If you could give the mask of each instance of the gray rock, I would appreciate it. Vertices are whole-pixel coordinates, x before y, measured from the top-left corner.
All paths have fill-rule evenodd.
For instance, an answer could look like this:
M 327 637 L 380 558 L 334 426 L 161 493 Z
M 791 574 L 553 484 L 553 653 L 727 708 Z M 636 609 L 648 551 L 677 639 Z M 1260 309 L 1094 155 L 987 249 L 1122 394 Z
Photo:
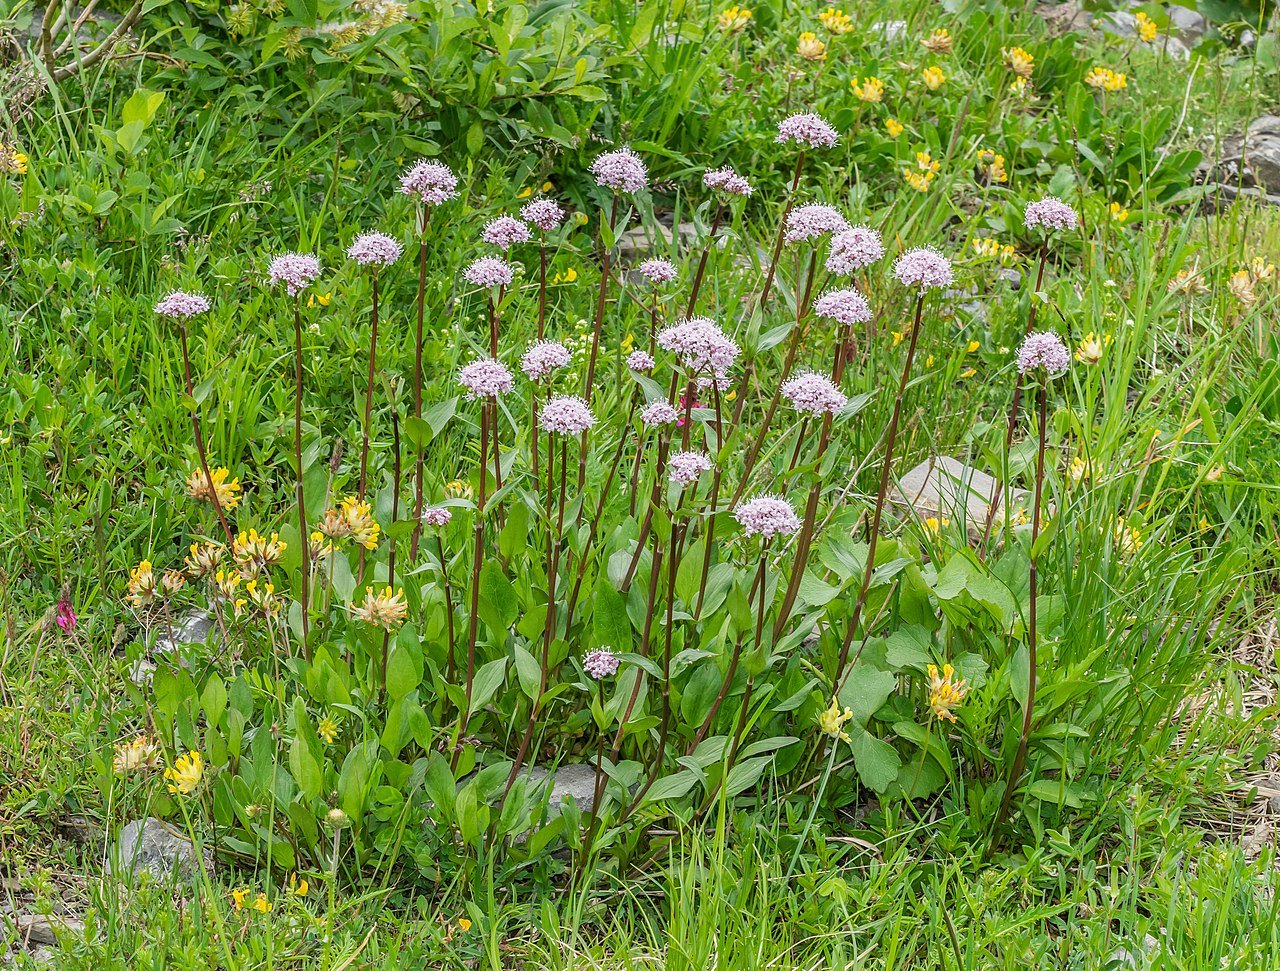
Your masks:
M 580 812 L 587 813 L 591 811 L 594 805 L 594 794 L 596 779 L 595 766 L 583 763 L 561 765 L 553 771 L 543 766 L 534 766 L 528 773 L 529 781 L 535 785 L 543 784 L 551 776 L 551 788 L 546 800 L 553 815 L 558 813 L 560 805 L 566 797 L 573 798 Z
M 1113 951 L 1108 960 L 1110 965 L 1119 968 L 1127 968 L 1138 969 L 1150 967 L 1154 957 L 1161 943 L 1153 936 L 1147 933 L 1140 944 L 1134 944 L 1120 947 Z
M 1166 9 L 1172 27 L 1176 29 L 1177 36 L 1185 44 L 1190 47 L 1194 47 L 1203 39 L 1209 28 L 1209 24 L 1207 18 L 1197 11 L 1177 4 L 1171 4 Z
M 999 523 L 1002 495 L 999 481 L 988 474 L 947 456 L 939 456 L 927 460 L 904 474 L 891 492 L 890 499 L 901 507 L 909 508 L 921 519 L 932 517 L 943 518 L 956 522 L 963 518 L 970 540 L 980 540 L 984 529 L 989 506 L 994 496 L 996 500 L 996 523 Z M 1010 491 L 1010 500 L 1015 503 L 1024 503 L 1026 490 L 1014 489 Z
M 161 623 L 154 645 L 155 651 L 172 652 L 185 645 L 205 643 L 214 625 L 214 618 L 209 612 L 201 610 L 193 610 L 175 621 L 172 625 L 172 629 Z
M 15 928 L 26 945 L 52 945 L 57 943 L 60 935 L 82 935 L 84 930 L 84 922 L 70 917 L 35 915 L 17 915 L 14 921 Z
M 908 25 L 905 21 L 897 20 L 892 21 L 884 21 L 873 24 L 871 29 L 873 33 L 877 33 L 883 36 L 886 41 L 894 41 L 906 35 Z
M 1242 135 L 1229 136 L 1223 139 L 1219 166 L 1215 176 L 1225 184 L 1259 189 L 1266 193 L 1280 192 L 1280 116 L 1268 115 L 1255 119 Z
M 195 847 L 185 835 L 158 819 L 149 816 L 146 820 L 135 820 L 125 825 L 121 832 L 111 860 L 112 872 L 118 875 L 145 871 L 158 879 L 168 879 L 174 876 L 189 877 L 195 874 L 198 868 Z M 213 865 L 211 855 L 205 852 L 204 864 L 211 869 Z
M 1093 28 L 1120 37 L 1133 37 L 1137 35 L 1136 19 L 1134 15 L 1126 11 L 1114 11 L 1103 14 L 1093 21 Z M 1163 32 L 1155 43 L 1163 45 L 1169 55 L 1180 60 L 1190 59 L 1190 49 L 1184 41 L 1168 32 Z
M 678 238 L 678 244 L 682 249 L 697 239 L 697 226 L 691 222 L 683 222 L 673 227 L 661 221 L 650 226 L 636 226 L 627 230 L 618 238 L 617 249 L 618 263 L 631 270 L 628 264 L 637 263 L 654 255 L 656 251 L 670 252 L 673 246 L 673 239 Z

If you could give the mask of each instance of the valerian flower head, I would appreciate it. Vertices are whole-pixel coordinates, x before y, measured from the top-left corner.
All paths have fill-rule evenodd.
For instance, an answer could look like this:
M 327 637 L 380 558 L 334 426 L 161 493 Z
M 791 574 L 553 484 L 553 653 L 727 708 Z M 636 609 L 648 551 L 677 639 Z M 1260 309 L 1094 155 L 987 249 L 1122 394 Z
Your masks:
M 543 407 L 542 414 L 543 425 L 548 432 L 569 435 L 579 435 L 593 426 L 596 420 L 586 401 L 581 396 L 561 395 L 550 398 Z
M 832 238 L 829 252 L 825 265 L 828 272 L 842 276 L 846 276 L 877 262 L 884 257 L 884 247 L 879 233 L 866 226 L 855 226 L 836 233 Z
M 841 412 L 848 399 L 830 379 L 815 372 L 809 371 L 795 375 L 783 384 L 780 390 L 782 395 L 796 410 L 811 416 L 834 415 Z
M 620 658 L 607 648 L 601 648 L 588 652 L 583 658 L 583 668 L 589 676 L 598 681 L 611 676 L 616 673 L 620 665 Z
M 747 501 L 739 505 L 733 512 L 734 517 L 748 536 L 759 536 L 767 541 L 779 535 L 792 535 L 800 529 L 801 522 L 790 503 L 778 496 L 764 495 Z
M 753 187 L 747 179 L 736 172 L 732 167 L 724 166 L 718 169 L 709 170 L 704 173 L 703 180 L 705 187 L 726 196 L 749 197 L 754 192 Z
M 637 154 L 630 149 L 625 147 L 599 155 L 590 166 L 590 170 L 600 186 L 619 192 L 634 194 L 645 188 L 648 183 L 647 171 L 644 163 Z
M 792 141 L 805 148 L 833 147 L 838 141 L 840 135 L 820 116 L 813 113 L 797 113 L 786 118 L 779 124 L 776 142 L 785 144 Z
M 662 259 L 651 259 L 643 262 L 637 267 L 637 271 L 643 276 L 648 283 L 655 287 L 661 285 L 673 282 L 678 276 L 677 268 L 669 261 Z
M 424 204 L 433 206 L 441 204 L 457 196 L 457 177 L 444 165 L 435 161 L 419 160 L 401 176 L 400 187 L 403 194 L 418 197 Z
M 898 258 L 894 265 L 893 272 L 898 281 L 907 286 L 918 286 L 922 292 L 931 288 L 942 288 L 950 285 L 954 279 L 950 262 L 937 251 L 929 247 L 920 247 L 908 251 Z
M 493 397 L 510 392 L 514 384 L 513 378 L 509 370 L 494 358 L 484 358 L 473 362 L 463 367 L 459 374 L 459 381 L 466 390 L 468 398 Z
M 403 251 L 400 243 L 388 235 L 376 232 L 359 234 L 347 250 L 347 256 L 361 265 L 379 268 L 386 267 L 399 259 Z
M 849 228 L 847 221 L 841 213 L 833 207 L 821 204 L 807 204 L 793 209 L 787 216 L 784 234 L 784 241 L 789 244 L 816 239 L 824 235 L 841 232 Z
M 675 423 L 679 418 L 679 412 L 667 401 L 659 399 L 648 404 L 641 412 L 641 419 L 644 425 L 651 428 Z
M 1018 352 L 1017 359 L 1017 366 L 1020 373 L 1026 375 L 1034 372 L 1041 376 L 1050 378 L 1058 376 L 1066 372 L 1070 366 L 1071 354 L 1064 342 L 1053 332 L 1033 332 L 1027 336 Z
M 526 204 L 521 210 L 521 217 L 535 226 L 544 233 L 554 231 L 563 223 L 564 214 L 558 203 L 548 199 L 537 199 Z
M 498 247 L 505 252 L 513 245 L 530 241 L 532 237 L 532 233 L 527 224 L 521 220 L 507 215 L 498 217 L 486 224 L 481 235 L 484 242 Z
M 1079 220 L 1075 211 L 1071 206 L 1052 196 L 1049 196 L 1027 205 L 1024 216 L 1024 226 L 1028 229 L 1039 227 L 1051 232 L 1055 230 L 1068 231 L 1077 227 Z
M 514 278 L 514 269 L 508 262 L 496 257 L 481 257 L 470 264 L 463 272 L 464 279 L 473 285 L 479 287 L 488 287 L 509 286 Z
M 629 369 L 638 373 L 647 373 L 651 371 L 655 365 L 654 358 L 645 351 L 637 350 L 629 354 L 626 359 L 626 364 Z
M 681 486 L 686 487 L 695 483 L 703 472 L 709 471 L 712 467 L 712 463 L 710 459 L 704 452 L 682 451 L 672 454 L 668 461 L 669 477 L 671 481 Z
M 286 292 L 289 296 L 295 296 L 308 286 L 320 275 L 320 265 L 316 257 L 312 255 L 293 253 L 286 253 L 274 258 L 269 265 L 268 270 L 269 279 L 272 284 L 284 284 Z
M 872 317 L 872 311 L 866 299 L 855 289 L 841 289 L 826 293 L 815 302 L 814 311 L 821 318 L 830 319 L 847 326 L 869 321 Z
M 194 316 L 208 312 L 210 308 L 210 302 L 204 295 L 183 291 L 172 291 L 155 305 L 154 311 L 159 315 L 175 319 L 188 319 Z
M 732 367 L 738 357 L 739 349 L 736 343 L 726 336 L 720 327 L 711 318 L 693 317 L 669 326 L 660 332 L 657 338 L 658 345 L 675 353 L 681 365 L 692 373 L 707 372 L 722 374 Z
M 445 507 L 432 507 L 423 511 L 421 518 L 423 524 L 430 527 L 441 528 L 448 525 L 451 522 L 452 514 L 449 508 Z
M 540 341 L 530 346 L 521 359 L 520 367 L 530 381 L 538 381 L 569 364 L 571 359 L 570 353 L 564 345 L 553 341 Z

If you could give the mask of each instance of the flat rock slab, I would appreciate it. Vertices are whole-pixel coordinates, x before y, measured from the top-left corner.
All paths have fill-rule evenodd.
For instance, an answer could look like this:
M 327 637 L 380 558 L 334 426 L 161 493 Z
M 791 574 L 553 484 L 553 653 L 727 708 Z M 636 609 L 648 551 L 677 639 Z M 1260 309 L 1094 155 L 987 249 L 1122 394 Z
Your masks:
M 14 917 L 14 923 L 18 934 L 26 946 L 37 945 L 51 945 L 56 944 L 60 935 L 82 935 L 84 931 L 84 923 L 77 919 L 69 917 L 19 914 Z
M 921 520 L 932 517 L 958 522 L 962 516 L 971 540 L 980 539 L 984 530 L 988 509 L 994 496 L 996 503 L 996 517 L 1000 515 L 1002 499 L 1000 482 L 986 473 L 948 456 L 937 456 L 922 462 L 901 477 L 891 492 L 890 499 L 901 507 L 910 508 Z M 1010 500 L 1015 503 L 1024 502 L 1027 492 L 1014 488 L 1010 493 Z
M 580 812 L 588 813 L 594 808 L 594 795 L 596 779 L 595 766 L 583 763 L 561 765 L 553 770 L 540 766 L 534 766 L 529 770 L 527 777 L 532 785 L 536 786 L 544 783 L 551 777 L 551 786 L 547 800 L 549 808 L 553 814 L 558 813 L 560 805 L 566 797 L 573 798 Z
M 118 876 L 130 873 L 148 872 L 157 879 L 168 879 L 174 876 L 189 877 L 197 871 L 197 860 L 195 846 L 183 833 L 154 817 L 143 820 L 135 820 L 125 825 L 121 831 L 111 862 L 112 870 Z M 205 864 L 212 869 L 212 857 L 206 852 Z

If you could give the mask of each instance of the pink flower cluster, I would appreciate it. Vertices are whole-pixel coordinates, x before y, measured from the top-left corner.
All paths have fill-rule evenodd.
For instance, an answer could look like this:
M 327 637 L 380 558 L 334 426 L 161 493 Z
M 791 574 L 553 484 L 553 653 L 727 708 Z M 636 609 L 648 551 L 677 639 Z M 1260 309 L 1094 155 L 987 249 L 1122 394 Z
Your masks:
M 671 455 L 669 461 L 669 477 L 671 481 L 683 487 L 694 484 L 702 473 L 712 469 L 712 462 L 705 453 L 688 451 L 681 451 Z
M 729 196 L 750 197 L 754 191 L 750 182 L 729 166 L 705 172 L 703 178 L 704 186 L 709 189 Z
M 154 310 L 156 314 L 172 318 L 180 318 L 185 319 L 208 312 L 211 306 L 209 300 L 202 295 L 181 291 L 173 291 L 166 296 L 156 304 Z
M 792 535 L 800 529 L 801 522 L 791 505 L 785 500 L 776 496 L 766 495 L 751 499 L 737 507 L 732 514 L 748 536 L 759 536 L 766 540 L 770 540 L 779 535 Z
M 1027 229 L 1041 227 L 1047 231 L 1061 230 L 1066 232 L 1077 227 L 1079 221 L 1077 214 L 1071 206 L 1052 196 L 1048 196 L 1038 201 L 1028 204 L 1024 216 L 1024 224 Z
M 555 370 L 568 365 L 570 361 L 570 352 L 561 343 L 550 341 L 542 341 L 531 345 L 522 358 L 520 367 L 530 381 L 538 381 L 550 374 Z
M 637 350 L 629 354 L 626 359 L 626 365 L 631 370 L 640 373 L 646 373 L 652 370 L 655 365 L 654 358 L 645 351 Z
M 735 342 L 728 338 L 715 322 L 706 317 L 693 317 L 669 326 L 659 333 L 657 340 L 658 345 L 675 353 L 682 366 L 687 370 L 694 373 L 707 371 L 723 374 L 735 363 L 740 350 Z
M 400 179 L 401 191 L 404 195 L 418 196 L 425 205 L 439 205 L 457 196 L 457 177 L 445 166 L 437 162 L 420 160 L 404 172 Z
M 288 253 L 275 257 L 267 268 L 271 284 L 284 283 L 287 294 L 294 297 L 313 282 L 320 272 L 320 264 L 315 256 L 296 253 Z
M 347 256 L 363 266 L 385 267 L 395 262 L 402 254 L 402 248 L 399 242 L 391 237 L 376 231 L 358 235 L 347 251 Z
M 539 199 L 528 203 L 521 209 L 521 217 L 531 223 L 543 232 L 552 232 L 560 226 L 564 218 L 563 212 L 557 203 L 548 199 Z
M 1043 376 L 1055 377 L 1067 372 L 1072 358 L 1070 352 L 1063 342 L 1054 332 L 1033 332 L 1027 336 L 1017 354 L 1017 366 L 1020 373 L 1025 375 L 1032 372 L 1040 372 Z
M 591 677 L 596 680 L 602 680 L 615 674 L 620 666 L 620 658 L 607 648 L 601 648 L 587 653 L 583 659 L 583 669 Z
M 798 113 L 788 117 L 779 124 L 776 141 L 780 143 L 794 142 L 807 148 L 832 147 L 839 141 L 838 133 L 819 115 L 811 113 Z
M 814 311 L 820 317 L 834 320 L 841 324 L 848 326 L 869 321 L 872 317 L 872 312 L 867 300 L 856 289 L 841 289 L 826 293 L 815 302 Z
M 473 262 L 464 270 L 463 275 L 465 280 L 475 286 L 482 287 L 509 286 L 514 278 L 514 269 L 508 262 L 496 257 L 481 257 Z
M 859 225 L 842 231 L 833 236 L 825 266 L 828 272 L 838 275 L 847 275 L 881 260 L 885 253 L 880 234 L 866 226 Z
M 847 402 L 847 398 L 829 378 L 814 372 L 803 372 L 786 381 L 781 387 L 781 393 L 797 411 L 814 416 L 827 414 L 834 415 L 840 412 Z
M 513 377 L 506 367 L 493 358 L 482 358 L 462 367 L 459 376 L 459 381 L 466 390 L 468 398 L 494 397 L 511 391 L 514 383 Z
M 579 396 L 561 395 L 550 398 L 543 407 L 542 418 L 544 426 L 548 432 L 572 435 L 581 434 L 593 426 L 596 420 L 586 401 Z
M 503 215 L 489 222 L 484 228 L 481 235 L 483 242 L 500 247 L 505 253 L 512 245 L 530 241 L 533 237 L 531 231 L 525 222 L 507 215 Z
M 666 400 L 658 399 L 647 405 L 641 412 L 641 419 L 645 426 L 652 428 L 675 423 L 680 417 L 679 412 L 670 404 Z
M 923 247 L 910 250 L 900 256 L 894 265 L 893 272 L 898 281 L 907 286 L 918 286 L 922 292 L 930 288 L 938 288 L 949 286 L 953 280 L 953 274 L 950 262 L 937 251 L 929 247 Z
M 815 239 L 829 233 L 841 232 L 849 228 L 847 221 L 839 211 L 832 207 L 820 204 L 807 204 L 794 209 L 787 215 L 784 239 L 788 244 Z
M 678 274 L 677 268 L 669 261 L 662 259 L 651 259 L 643 262 L 637 267 L 638 272 L 652 285 L 656 286 L 672 282 L 677 278 Z
M 447 526 L 451 521 L 452 515 L 450 509 L 443 507 L 432 507 L 423 511 L 421 518 L 422 523 L 427 526 L 437 528 Z
M 633 194 L 643 189 L 648 183 L 647 169 L 640 157 L 629 148 L 621 148 L 598 156 L 592 164 L 590 170 L 600 186 L 619 192 Z

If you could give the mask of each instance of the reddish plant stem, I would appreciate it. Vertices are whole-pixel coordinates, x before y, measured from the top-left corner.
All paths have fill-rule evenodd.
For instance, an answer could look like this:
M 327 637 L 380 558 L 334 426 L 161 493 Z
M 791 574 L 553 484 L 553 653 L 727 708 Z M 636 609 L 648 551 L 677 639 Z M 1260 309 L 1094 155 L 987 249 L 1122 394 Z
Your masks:
M 594 381 L 599 344 L 606 304 L 608 283 L 610 275 L 611 247 L 604 244 L 603 232 L 601 238 L 601 277 L 592 336 L 592 343 L 582 397 L 590 402 Z M 585 483 L 585 470 L 588 441 L 588 432 L 583 432 L 579 459 L 578 488 L 582 489 Z M 608 226 L 611 234 L 616 223 L 618 208 L 618 197 L 616 192 L 613 196 Z
M 195 399 L 185 323 L 179 321 L 178 328 L 180 336 L 186 388 L 188 397 L 195 444 L 205 481 L 210 492 L 211 500 L 229 546 L 233 543 L 234 538 L 212 479 L 198 413 L 199 406 Z
M 361 462 L 357 493 L 359 501 L 364 502 L 366 492 L 368 459 L 371 431 L 373 391 L 375 375 L 378 328 L 378 274 L 376 270 L 372 273 L 372 299 L 371 330 L 362 442 Z M 357 574 L 357 586 L 363 584 L 366 558 L 366 549 L 361 545 Z
M 710 253 L 716 243 L 716 239 L 722 216 L 723 205 L 718 202 L 716 208 L 707 243 L 701 255 L 692 286 L 687 310 L 686 317 L 693 316 Z
M 987 509 L 982 540 L 978 547 L 980 559 L 985 557 L 987 551 L 996 511 L 1006 497 L 1008 489 L 1008 461 L 1012 446 L 1020 407 L 1022 386 L 1020 373 L 1015 368 L 1015 386 L 1007 421 L 1004 448 L 1005 468 L 998 488 L 994 490 Z M 1042 245 L 1036 280 L 1035 290 L 1032 295 L 1026 331 L 1027 336 L 1032 332 L 1036 320 L 1038 307 L 1038 295 L 1041 290 L 1047 259 L 1047 240 Z
M 475 537 L 473 563 L 472 567 L 465 695 L 467 710 L 463 713 L 458 731 L 459 741 L 465 734 L 469 720 L 476 661 L 476 651 L 478 632 L 479 579 L 484 547 L 484 515 L 486 500 L 490 399 L 485 398 L 481 406 L 481 445 L 479 485 L 474 532 Z M 460 751 L 460 744 L 455 747 L 452 763 L 455 767 Z
M 417 313 L 414 346 L 413 394 L 413 418 L 420 423 L 422 410 L 422 351 L 425 309 L 425 296 L 427 269 L 427 231 L 431 211 L 424 206 L 421 217 L 422 231 L 419 249 L 419 268 L 417 298 Z M 410 560 L 416 563 L 422 528 L 422 517 L 424 501 L 424 453 L 416 427 L 414 434 L 415 442 L 415 496 L 413 514 L 415 522 L 411 538 Z
M 661 495 L 662 483 L 664 479 L 669 442 L 667 434 L 661 434 L 656 474 L 644 519 L 641 525 L 637 545 L 619 590 L 625 593 L 629 588 L 651 529 L 653 510 Z
M 400 441 L 398 415 L 393 402 L 390 412 L 393 436 L 393 456 L 394 488 L 392 500 L 392 524 L 398 519 L 401 481 L 401 470 Z M 385 697 L 390 635 L 390 630 L 385 630 L 382 645 L 380 697 Z M 389 541 L 387 589 L 394 589 L 397 543 L 393 533 Z
M 886 437 L 886 448 L 881 473 L 881 479 L 869 535 L 868 553 L 863 577 L 846 632 L 832 682 L 837 694 L 841 685 L 841 680 L 858 623 L 869 592 L 874 567 L 875 553 L 883 509 L 887 491 L 902 402 L 912 366 L 916 349 L 922 316 L 925 293 L 921 292 L 917 299 L 915 314 L 909 346 Z
M 301 588 L 301 620 L 304 656 L 308 661 L 312 658 L 307 640 L 309 632 L 310 588 L 310 546 L 306 515 L 303 481 L 302 426 L 303 367 L 302 330 L 299 296 L 294 295 L 295 357 L 295 456 L 297 476 L 296 491 L 302 565 Z
M 781 387 L 789 378 L 797 357 L 802 336 L 802 328 L 798 323 L 789 343 L 782 370 L 759 430 L 753 436 L 749 444 L 747 454 L 744 460 L 744 469 L 738 485 L 729 503 L 731 508 L 736 506 L 742 497 L 749 482 L 769 427 L 780 402 Z M 735 428 L 739 415 L 735 414 Z
M 716 444 L 716 454 L 713 472 L 713 483 L 708 502 L 709 514 L 704 534 L 704 547 L 698 595 L 694 614 L 695 618 L 700 618 L 705 597 L 705 591 L 709 576 L 712 543 L 715 533 L 716 518 L 722 474 L 722 453 L 724 446 L 724 435 L 722 405 L 718 380 L 713 382 L 713 398 L 715 410 Z
M 455 637 L 453 607 L 453 601 L 448 569 L 441 534 L 437 530 L 436 537 L 437 556 L 439 560 L 442 578 L 442 583 L 446 609 L 447 634 L 448 642 L 446 676 L 445 681 L 452 682 L 456 667 L 455 654 Z
M 993 830 L 1004 820 L 1010 806 L 1013 793 L 1024 768 L 1033 716 L 1037 677 L 1037 582 L 1038 578 L 1036 546 L 1039 534 L 1047 432 L 1047 392 L 1043 377 L 1038 388 L 1039 437 L 1031 535 L 1031 551 L 1029 569 L 1028 664 L 1028 690 L 1018 746 L 1006 785 L 1000 808 L 993 823 Z
M 805 154 L 803 150 L 798 155 L 792 183 L 779 225 L 775 245 L 758 306 L 763 307 L 770 295 L 783 243 L 786 222 L 794 204 L 796 194 L 801 177 L 805 158 Z

